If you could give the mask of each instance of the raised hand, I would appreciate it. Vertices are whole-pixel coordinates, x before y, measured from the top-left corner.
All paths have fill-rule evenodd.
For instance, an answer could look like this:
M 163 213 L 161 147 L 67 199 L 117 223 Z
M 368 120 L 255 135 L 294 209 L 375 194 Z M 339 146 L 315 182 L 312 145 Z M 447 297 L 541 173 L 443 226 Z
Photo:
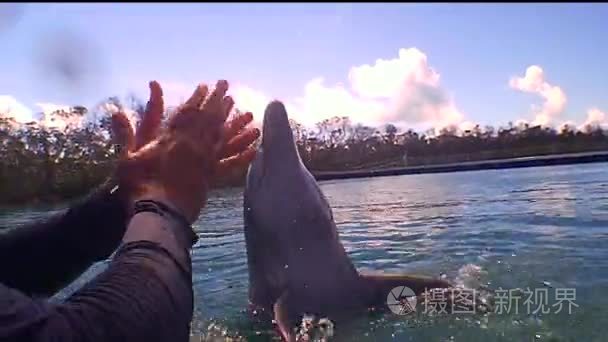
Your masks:
M 123 113 L 113 113 L 112 118 L 111 127 L 113 142 L 121 147 L 121 157 L 124 158 L 130 153 L 135 152 L 148 143 L 157 138 L 161 124 L 161 120 L 164 109 L 162 89 L 156 80 L 149 83 L 150 93 L 150 97 L 140 125 L 135 134 L 134 133 L 129 121 Z
M 163 108 L 162 91 L 157 82 L 150 83 L 151 95 L 144 118 L 136 135 L 132 130 L 127 118 L 123 113 L 113 114 L 113 129 L 126 148 L 117 170 L 117 177 L 121 187 L 128 189 L 134 199 L 151 198 L 164 201 L 179 211 L 191 222 L 195 220 L 205 203 L 208 189 L 213 180 L 231 168 L 246 165 L 254 158 L 255 150 L 251 145 L 260 135 L 258 129 L 245 129 L 254 117 L 250 112 L 226 122 L 234 103 L 232 99 L 225 95 L 228 89 L 228 83 L 220 80 L 210 95 L 206 85 L 199 85 L 189 100 L 170 118 L 166 128 L 161 128 L 160 124 Z

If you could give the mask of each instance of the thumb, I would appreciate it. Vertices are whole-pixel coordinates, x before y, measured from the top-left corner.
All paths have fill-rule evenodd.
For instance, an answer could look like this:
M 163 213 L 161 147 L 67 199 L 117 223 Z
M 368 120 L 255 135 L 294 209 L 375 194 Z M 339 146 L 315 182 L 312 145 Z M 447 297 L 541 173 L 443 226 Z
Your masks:
M 112 140 L 114 144 L 120 146 L 120 150 L 119 154 L 121 158 L 126 156 L 128 152 L 133 151 L 135 146 L 135 138 L 133 129 L 129 120 L 123 112 L 112 113 L 111 122 L 111 128 Z

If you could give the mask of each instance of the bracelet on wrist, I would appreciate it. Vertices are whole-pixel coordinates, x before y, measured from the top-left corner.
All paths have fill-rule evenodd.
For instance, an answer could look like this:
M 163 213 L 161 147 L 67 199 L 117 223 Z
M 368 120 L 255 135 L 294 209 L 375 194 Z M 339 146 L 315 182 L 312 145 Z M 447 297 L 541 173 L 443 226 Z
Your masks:
M 162 217 L 172 220 L 176 222 L 189 233 L 189 237 L 193 246 L 198 240 L 198 236 L 194 232 L 190 223 L 183 215 L 167 205 L 166 204 L 156 200 L 139 200 L 135 202 L 133 215 L 142 212 L 151 212 L 157 214 Z

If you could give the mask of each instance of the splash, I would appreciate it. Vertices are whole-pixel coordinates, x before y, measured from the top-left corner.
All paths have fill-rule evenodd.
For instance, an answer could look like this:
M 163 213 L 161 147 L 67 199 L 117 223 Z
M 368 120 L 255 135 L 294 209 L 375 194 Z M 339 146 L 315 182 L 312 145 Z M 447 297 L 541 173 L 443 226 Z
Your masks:
M 334 334 L 334 325 L 332 321 L 327 318 L 322 318 L 317 321 L 314 316 L 309 315 L 305 315 L 302 319 L 302 321 L 296 335 L 296 341 L 300 342 L 327 342 Z
M 243 342 L 248 340 L 244 337 L 234 333 L 224 324 L 220 322 L 213 321 L 205 327 L 199 325 L 196 330 L 199 330 L 198 334 L 191 331 L 189 342 Z M 193 329 L 196 324 L 196 322 L 193 322 Z
M 488 273 L 480 266 L 473 264 L 467 264 L 458 269 L 457 275 L 455 279 L 455 283 L 456 287 L 472 289 L 476 289 L 481 287 L 481 278 Z
M 476 264 L 466 264 L 459 269 L 452 283 L 454 284 L 454 288 L 443 288 L 431 289 L 420 296 L 420 303 L 419 307 L 424 308 L 423 312 L 425 316 L 438 316 L 451 313 L 456 314 L 461 313 L 485 315 L 490 312 L 492 305 L 492 293 L 483 285 L 482 278 L 488 273 Z M 441 278 L 445 278 L 444 274 Z

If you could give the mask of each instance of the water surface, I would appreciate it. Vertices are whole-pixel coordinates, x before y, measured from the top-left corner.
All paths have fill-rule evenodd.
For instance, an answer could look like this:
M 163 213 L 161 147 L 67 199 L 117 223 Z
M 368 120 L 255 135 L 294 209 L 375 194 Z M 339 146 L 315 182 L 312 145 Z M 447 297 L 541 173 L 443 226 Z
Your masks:
M 347 326 L 336 326 L 336 341 L 605 341 L 608 334 L 608 211 L 608 163 L 595 164 L 402 176 L 321 182 L 321 187 L 332 206 L 342 242 L 356 266 L 369 271 L 408 272 L 444 277 L 470 288 L 509 289 L 528 289 L 537 296 L 526 305 L 527 294 L 521 294 L 517 314 L 514 309 L 515 299 L 511 297 L 512 309 L 500 304 L 502 312 L 463 314 L 447 317 L 401 316 L 390 313 L 364 316 Z M 248 283 L 246 255 L 242 224 L 242 189 L 230 189 L 214 193 L 195 228 L 201 239 L 193 250 L 195 305 L 193 328 L 195 334 L 241 336 L 250 341 L 264 341 L 276 338 L 270 326 L 254 322 L 246 312 Z M 558 314 L 556 292 L 575 288 L 574 306 L 569 314 L 566 302 Z M 14 221 L 38 216 L 42 212 L 29 210 L 6 214 L 0 219 Z M 105 265 L 99 263 L 57 297 L 67 295 Z

